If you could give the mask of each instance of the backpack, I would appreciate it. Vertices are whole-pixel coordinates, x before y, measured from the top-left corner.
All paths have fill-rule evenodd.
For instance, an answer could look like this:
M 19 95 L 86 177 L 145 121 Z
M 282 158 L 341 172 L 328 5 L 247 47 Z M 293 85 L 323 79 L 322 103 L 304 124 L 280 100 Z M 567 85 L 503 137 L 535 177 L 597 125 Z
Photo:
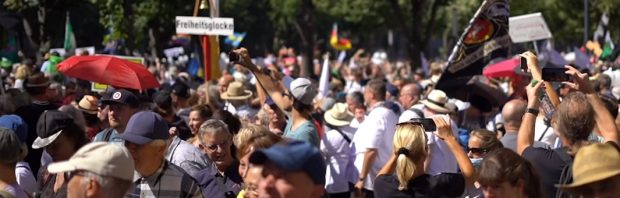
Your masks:
M 572 172 L 573 158 L 567 154 L 565 150 L 562 148 L 558 148 L 560 149 L 554 149 L 553 151 L 557 154 L 560 159 L 566 163 L 568 164 L 563 167 L 560 177 L 558 181 L 559 184 L 568 184 L 572 183 L 573 177 Z M 558 188 L 556 191 L 556 198 L 572 197 L 571 195 L 563 191 Z

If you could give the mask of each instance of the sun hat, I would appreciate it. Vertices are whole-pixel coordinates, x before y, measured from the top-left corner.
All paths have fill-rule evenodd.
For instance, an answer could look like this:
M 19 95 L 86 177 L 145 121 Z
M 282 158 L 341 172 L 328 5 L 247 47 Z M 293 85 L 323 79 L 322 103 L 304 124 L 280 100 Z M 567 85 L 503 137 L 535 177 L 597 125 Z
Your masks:
M 33 74 L 29 77 L 26 80 L 26 87 L 47 87 L 52 82 L 47 78 L 45 77 L 43 73 L 39 72 L 34 74 Z
M 235 81 L 230 83 L 226 91 L 226 92 L 221 94 L 221 98 L 225 100 L 244 100 L 249 98 L 253 96 L 252 92 L 246 89 L 242 82 Z
M 326 112 L 325 111 L 324 117 L 325 121 L 329 124 L 337 127 L 349 125 L 352 119 L 354 118 L 347 109 L 347 105 L 344 103 L 336 103 L 331 109 Z
M 313 180 L 314 184 L 325 184 L 325 180 L 326 166 L 323 157 L 317 147 L 309 143 L 301 141 L 289 141 L 291 142 L 282 143 L 274 145 L 266 149 L 260 149 L 252 153 L 249 158 L 250 163 L 262 165 L 270 162 L 274 164 L 279 169 L 287 171 L 301 171 L 306 173 Z
M 290 83 L 290 85 L 289 89 L 293 97 L 297 100 L 306 105 L 312 105 L 313 100 L 316 96 L 318 94 L 318 90 L 312 85 L 311 81 L 305 78 L 297 78 Z
M 612 143 L 598 143 L 590 145 L 581 148 L 575 157 L 572 167 L 572 171 L 573 179 L 572 183 L 567 185 L 557 184 L 556 187 L 561 189 L 568 190 L 574 189 L 615 176 L 620 174 L 620 152 L 616 145 Z
M 98 103 L 99 103 L 97 98 L 91 95 L 84 95 L 82 99 L 79 101 L 78 105 L 78 109 L 88 114 L 97 114 L 98 112 Z
M 83 170 L 94 173 L 98 175 L 112 177 L 128 181 L 133 181 L 134 175 L 134 162 L 128 150 L 124 147 L 105 142 L 94 142 L 86 145 L 79 149 L 69 160 L 50 164 L 47 168 L 50 173 L 59 173 L 79 170 Z
M 50 144 L 56 140 L 65 130 L 79 130 L 79 126 L 75 125 L 73 118 L 67 113 L 55 110 L 47 110 L 40 116 L 37 122 L 37 137 L 34 141 L 32 145 L 32 149 L 39 149 L 44 147 Z
M 427 108 L 440 113 L 449 113 L 452 111 L 449 109 L 445 106 L 449 99 L 445 93 L 446 92 L 444 92 L 440 90 L 432 90 L 429 94 L 425 100 L 421 101 L 425 106 Z

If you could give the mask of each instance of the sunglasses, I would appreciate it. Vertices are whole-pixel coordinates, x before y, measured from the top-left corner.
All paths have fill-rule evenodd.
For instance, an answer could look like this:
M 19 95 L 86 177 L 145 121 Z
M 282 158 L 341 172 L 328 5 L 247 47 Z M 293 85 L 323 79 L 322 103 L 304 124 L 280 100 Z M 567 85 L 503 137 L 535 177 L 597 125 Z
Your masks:
M 488 149 L 478 148 L 468 148 L 468 152 L 475 153 L 479 153 L 479 154 L 483 153 L 487 153 L 488 151 Z

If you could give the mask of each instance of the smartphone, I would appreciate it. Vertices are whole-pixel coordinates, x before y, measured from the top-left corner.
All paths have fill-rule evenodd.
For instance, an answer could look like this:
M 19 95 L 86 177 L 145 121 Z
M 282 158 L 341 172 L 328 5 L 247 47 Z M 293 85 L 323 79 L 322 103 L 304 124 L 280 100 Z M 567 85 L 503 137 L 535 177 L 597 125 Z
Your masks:
M 555 82 L 572 81 L 571 78 L 571 76 L 565 73 L 568 70 L 565 68 L 543 68 L 542 71 L 542 78 L 544 81 Z
M 526 72 L 528 71 L 527 60 L 525 57 L 520 57 L 520 67 L 522 70 L 522 71 Z
M 229 55 L 229 62 L 236 62 L 240 60 L 238 59 L 240 59 L 238 54 L 234 52 L 230 51 L 228 55 Z
M 429 118 L 414 118 L 416 119 L 412 119 L 412 121 L 421 123 L 426 132 L 431 132 L 436 131 L 436 126 L 434 120 Z

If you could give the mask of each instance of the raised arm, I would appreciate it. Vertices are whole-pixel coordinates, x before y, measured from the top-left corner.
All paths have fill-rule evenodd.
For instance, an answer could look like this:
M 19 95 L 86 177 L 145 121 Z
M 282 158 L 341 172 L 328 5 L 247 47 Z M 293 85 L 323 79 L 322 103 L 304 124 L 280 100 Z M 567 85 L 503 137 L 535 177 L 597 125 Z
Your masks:
M 532 112 L 531 111 L 539 111 L 540 102 L 538 99 L 538 94 L 541 88 L 544 83 L 535 80 L 526 86 L 526 90 L 528 99 L 527 112 L 523 116 L 522 122 L 518 132 L 517 145 L 517 154 L 522 155 L 524 150 L 529 147 L 533 145 L 534 140 L 535 126 L 536 117 L 538 116 L 538 113 Z
M 474 168 L 469 158 L 460 146 L 456 138 L 452 132 L 451 122 L 446 122 L 443 117 L 434 117 L 433 119 L 438 129 L 434 134 L 441 139 L 443 139 L 450 149 L 454 155 L 461 170 L 461 172 L 465 179 L 465 184 L 466 186 L 474 183 L 475 180 L 474 175 Z
M 258 82 L 257 85 L 257 89 L 261 89 L 267 92 L 277 106 L 281 109 L 285 109 L 292 104 L 292 99 L 288 91 L 284 90 L 279 81 L 271 77 L 266 70 L 261 70 L 255 65 L 251 62 L 251 58 L 246 48 L 241 48 L 233 51 L 240 56 L 239 64 L 249 69 L 255 76 Z
M 602 137 L 607 141 L 612 141 L 618 143 L 618 131 L 616 127 L 614 119 L 604 105 L 597 93 L 593 89 L 589 81 L 588 74 L 581 73 L 576 69 L 570 66 L 566 65 L 565 68 L 567 69 L 566 73 L 572 76 L 574 82 L 562 82 L 572 88 L 580 91 L 584 93 L 587 97 L 594 110 L 594 114 L 597 128 Z

